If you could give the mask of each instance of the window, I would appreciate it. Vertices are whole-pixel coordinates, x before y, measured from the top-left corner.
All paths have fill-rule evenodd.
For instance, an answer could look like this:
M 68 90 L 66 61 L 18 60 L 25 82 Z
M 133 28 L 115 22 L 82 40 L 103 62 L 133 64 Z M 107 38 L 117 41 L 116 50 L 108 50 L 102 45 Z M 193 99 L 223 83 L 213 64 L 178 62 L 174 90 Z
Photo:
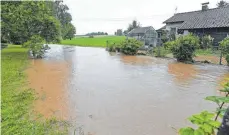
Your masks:
M 177 32 L 176 33 L 176 28 L 171 28 L 171 32 L 170 30 L 171 34 L 176 34 Z

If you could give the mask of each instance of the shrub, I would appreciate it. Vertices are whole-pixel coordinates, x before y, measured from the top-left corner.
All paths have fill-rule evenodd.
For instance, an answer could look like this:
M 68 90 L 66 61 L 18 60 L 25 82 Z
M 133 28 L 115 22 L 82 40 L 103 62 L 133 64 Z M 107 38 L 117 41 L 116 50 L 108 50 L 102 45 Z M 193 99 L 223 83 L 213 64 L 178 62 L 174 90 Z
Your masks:
M 212 47 L 213 43 L 213 38 L 209 35 L 204 35 L 206 36 L 202 37 L 200 47 L 202 49 L 206 49 Z
M 135 55 L 140 47 L 143 45 L 142 42 L 139 41 L 135 39 L 129 39 L 122 41 L 118 47 L 119 47 L 121 52 L 128 55 Z
M 178 60 L 176 61 L 185 62 L 193 62 L 193 60 L 195 49 L 199 47 L 199 38 L 191 34 L 185 36 L 181 36 L 174 41 L 167 42 L 165 45 L 170 49 L 173 54 L 173 56 Z
M 220 42 L 220 48 L 222 51 L 223 55 L 229 54 L 229 37 L 226 37 L 225 39 Z
M 124 40 L 120 42 L 109 43 L 111 44 L 109 45 L 108 46 L 108 51 L 112 52 L 119 51 L 127 55 L 133 55 L 137 54 L 137 52 L 142 45 L 143 45 L 142 42 L 139 41 L 135 39 L 126 39 L 128 40 Z
M 94 38 L 94 36 L 92 35 L 90 35 L 89 38 Z
M 153 53 L 155 57 L 165 57 L 166 55 L 167 53 L 168 55 L 168 49 L 167 51 L 164 47 L 160 46 L 157 46 L 159 47 L 156 47 L 153 49 Z
M 228 67 L 229 65 L 229 54 L 227 54 L 225 59 L 226 59 Z
M 229 65 L 229 37 L 226 37 L 225 39 L 220 42 L 220 49 L 222 52 L 223 56 L 226 56 L 226 60 L 228 65 Z
M 41 37 L 37 35 L 35 35 L 31 37 L 29 41 L 25 42 L 23 45 L 23 47 L 29 48 L 30 52 L 31 51 L 34 58 L 42 58 L 46 50 L 49 49 L 48 45 L 44 45 L 46 46 L 42 45 L 44 44 L 44 39 Z
M 116 52 L 116 46 L 118 46 L 114 43 L 110 43 L 112 44 L 108 45 L 108 48 L 107 48 L 109 52 Z

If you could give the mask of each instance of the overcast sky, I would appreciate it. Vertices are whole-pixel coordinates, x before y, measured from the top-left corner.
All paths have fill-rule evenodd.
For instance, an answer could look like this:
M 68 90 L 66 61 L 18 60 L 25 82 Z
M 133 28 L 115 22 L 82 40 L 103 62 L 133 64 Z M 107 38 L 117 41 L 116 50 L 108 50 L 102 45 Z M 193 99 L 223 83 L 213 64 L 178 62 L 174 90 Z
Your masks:
M 162 22 L 172 16 L 175 12 L 177 6 L 177 13 L 181 12 L 185 12 L 197 10 L 201 10 L 201 3 L 206 2 L 210 2 L 209 7 L 214 8 L 219 0 L 64 0 L 64 2 L 69 8 L 73 19 L 72 23 L 76 28 L 76 33 L 77 35 L 81 34 L 85 34 L 91 32 L 97 32 L 99 31 L 108 32 L 108 34 L 113 34 L 117 29 L 121 29 L 125 30 L 130 22 L 135 19 L 140 22 L 142 26 L 152 26 L 157 29 L 163 26 Z

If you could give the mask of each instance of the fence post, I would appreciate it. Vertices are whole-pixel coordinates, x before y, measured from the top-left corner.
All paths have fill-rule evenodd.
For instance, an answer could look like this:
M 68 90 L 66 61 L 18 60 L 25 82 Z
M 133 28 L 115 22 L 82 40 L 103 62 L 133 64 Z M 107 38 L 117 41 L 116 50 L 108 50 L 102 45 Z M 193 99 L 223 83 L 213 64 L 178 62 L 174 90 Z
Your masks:
M 220 60 L 219 64 L 222 65 L 222 49 L 220 52 Z

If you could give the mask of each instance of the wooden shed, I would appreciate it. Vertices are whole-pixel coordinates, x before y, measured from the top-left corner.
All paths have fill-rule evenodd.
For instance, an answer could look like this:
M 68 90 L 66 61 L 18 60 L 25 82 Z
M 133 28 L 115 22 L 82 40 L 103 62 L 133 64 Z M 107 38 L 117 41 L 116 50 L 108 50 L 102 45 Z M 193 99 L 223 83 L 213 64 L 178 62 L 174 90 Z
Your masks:
M 157 37 L 158 35 L 156 31 L 153 27 L 149 26 L 147 27 L 142 27 L 136 28 L 130 31 L 127 35 L 129 37 L 130 37 L 134 38 L 143 42 L 145 46 L 152 47 L 156 47 L 157 43 L 157 39 L 159 37 Z

